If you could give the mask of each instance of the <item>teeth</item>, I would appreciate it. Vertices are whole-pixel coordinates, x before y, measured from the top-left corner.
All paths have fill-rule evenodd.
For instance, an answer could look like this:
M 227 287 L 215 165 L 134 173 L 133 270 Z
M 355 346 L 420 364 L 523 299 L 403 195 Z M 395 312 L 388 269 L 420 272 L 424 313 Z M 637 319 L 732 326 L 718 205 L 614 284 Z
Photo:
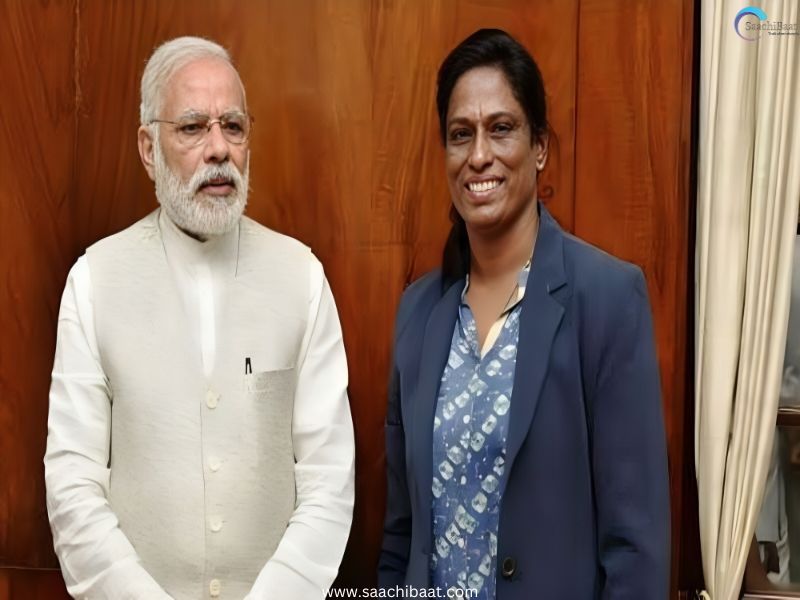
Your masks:
M 483 192 L 491 190 L 497 187 L 501 183 L 500 180 L 489 180 L 491 181 L 477 182 L 473 182 L 468 184 L 468 189 L 473 192 Z

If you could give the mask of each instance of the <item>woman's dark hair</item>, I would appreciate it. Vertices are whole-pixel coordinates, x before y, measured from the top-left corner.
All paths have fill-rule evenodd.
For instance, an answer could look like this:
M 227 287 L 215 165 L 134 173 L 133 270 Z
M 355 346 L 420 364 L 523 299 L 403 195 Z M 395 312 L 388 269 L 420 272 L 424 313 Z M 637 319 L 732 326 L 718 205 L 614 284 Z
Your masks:
M 442 144 L 447 144 L 447 116 L 451 94 L 459 78 L 471 69 L 489 66 L 499 68 L 504 74 L 516 99 L 524 110 L 531 132 L 531 143 L 542 140 L 547 134 L 548 128 L 544 83 L 537 64 L 524 47 L 506 32 L 498 29 L 482 29 L 473 33 L 452 50 L 442 63 L 438 72 L 436 100 Z M 465 223 L 452 205 L 449 218 L 453 224 L 444 249 L 442 264 L 442 280 L 444 290 L 468 273 L 470 264 L 470 248 Z

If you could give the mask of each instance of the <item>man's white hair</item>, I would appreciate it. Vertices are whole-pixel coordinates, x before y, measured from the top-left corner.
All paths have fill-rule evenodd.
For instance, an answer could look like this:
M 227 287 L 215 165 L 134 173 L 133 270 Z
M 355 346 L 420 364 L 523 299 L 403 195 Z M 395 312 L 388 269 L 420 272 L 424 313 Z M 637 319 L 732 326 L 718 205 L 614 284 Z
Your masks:
M 147 61 L 141 81 L 140 123 L 144 125 L 157 118 L 160 110 L 163 98 L 164 86 L 175 72 L 192 61 L 205 58 L 216 58 L 224 61 L 235 69 L 227 50 L 217 43 L 200 37 L 186 36 L 170 40 L 160 45 L 153 53 Z

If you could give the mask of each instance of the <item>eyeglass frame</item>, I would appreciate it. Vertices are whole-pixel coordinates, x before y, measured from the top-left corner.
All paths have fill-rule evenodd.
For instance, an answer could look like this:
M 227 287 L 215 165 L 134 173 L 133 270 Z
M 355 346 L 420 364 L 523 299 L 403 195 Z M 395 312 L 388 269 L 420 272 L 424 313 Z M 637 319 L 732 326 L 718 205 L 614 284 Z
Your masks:
M 223 121 L 229 113 L 224 114 L 220 117 L 212 119 L 210 115 L 199 113 L 190 113 L 181 118 L 199 118 L 204 117 L 209 119 L 205 127 L 207 133 L 200 137 L 196 143 L 187 147 L 195 147 L 201 145 L 211 131 L 211 127 L 215 124 L 219 124 L 221 133 L 227 142 L 237 145 L 242 145 L 247 143 L 250 139 L 255 118 L 251 114 L 234 111 L 233 114 L 237 116 L 245 116 L 249 124 L 246 137 L 242 141 L 238 142 L 228 139 L 222 129 Z M 162 119 L 152 119 L 146 124 L 162 123 L 176 125 L 176 132 L 182 121 L 177 121 Z

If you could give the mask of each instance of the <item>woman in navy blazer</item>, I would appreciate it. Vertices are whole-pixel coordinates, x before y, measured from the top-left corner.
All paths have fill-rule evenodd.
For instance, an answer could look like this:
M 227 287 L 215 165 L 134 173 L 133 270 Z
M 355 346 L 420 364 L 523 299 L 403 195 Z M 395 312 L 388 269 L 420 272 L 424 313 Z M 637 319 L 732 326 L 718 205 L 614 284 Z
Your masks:
M 441 269 L 424 276 L 405 291 L 397 314 L 386 430 L 388 485 L 387 508 L 379 571 L 380 588 L 440 588 L 441 597 L 467 597 L 509 600 L 666 600 L 669 574 L 669 503 L 667 465 L 659 377 L 646 284 L 640 268 L 613 257 L 564 232 L 537 198 L 536 182 L 547 156 L 548 139 L 544 88 L 539 70 L 527 51 L 504 31 L 482 29 L 465 40 L 448 55 L 439 71 L 437 101 L 454 222 Z

